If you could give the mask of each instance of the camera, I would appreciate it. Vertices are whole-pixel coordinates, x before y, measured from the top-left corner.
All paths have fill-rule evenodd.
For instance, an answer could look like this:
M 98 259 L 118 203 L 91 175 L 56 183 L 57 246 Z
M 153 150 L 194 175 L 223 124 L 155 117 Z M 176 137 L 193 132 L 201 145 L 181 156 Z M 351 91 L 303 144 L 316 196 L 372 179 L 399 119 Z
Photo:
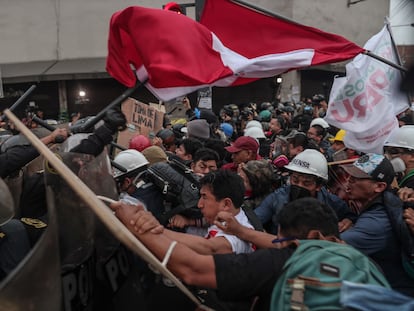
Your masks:
M 29 102 L 29 103 L 26 107 L 25 112 L 28 113 L 34 113 L 38 111 L 39 109 L 39 107 L 34 103 L 36 102 Z
M 250 118 L 248 117 L 254 114 L 252 109 L 248 108 L 246 108 L 241 111 L 240 116 L 241 120 L 247 121 Z

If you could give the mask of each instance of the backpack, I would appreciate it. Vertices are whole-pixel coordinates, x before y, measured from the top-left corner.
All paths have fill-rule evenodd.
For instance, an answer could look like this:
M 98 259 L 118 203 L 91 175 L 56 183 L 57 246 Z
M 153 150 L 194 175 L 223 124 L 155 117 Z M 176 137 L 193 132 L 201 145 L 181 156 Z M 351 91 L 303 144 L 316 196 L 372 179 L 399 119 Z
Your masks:
M 253 227 L 256 231 L 265 231 L 262 223 L 258 217 L 254 212 L 254 211 L 251 207 L 244 203 L 243 203 L 241 207 L 241 208 L 244 212 L 249 222 Z
M 163 216 L 162 222 L 166 223 L 171 217 L 177 214 L 181 214 L 193 218 L 202 217 L 197 205 L 200 196 L 199 189 L 198 176 L 194 174 L 190 168 L 176 160 L 172 159 L 167 162 L 159 162 L 154 164 L 146 170 L 143 179 L 148 182 L 151 182 L 160 189 L 164 198 L 165 212 Z
M 410 229 L 403 219 L 403 212 L 404 208 L 412 207 L 409 203 L 403 202 L 399 200 L 389 200 L 385 195 L 385 209 L 393 230 L 400 244 L 401 250 L 402 265 L 405 271 L 410 277 L 414 279 L 414 236 Z
M 352 247 L 348 245 L 322 240 L 301 240 L 299 245 L 295 251 L 285 264 L 281 274 L 273 290 L 271 300 L 271 311 L 300 310 L 342 310 L 340 303 L 340 292 L 343 280 L 351 281 L 357 283 L 380 285 L 389 288 L 389 284 L 380 271 L 370 259 Z

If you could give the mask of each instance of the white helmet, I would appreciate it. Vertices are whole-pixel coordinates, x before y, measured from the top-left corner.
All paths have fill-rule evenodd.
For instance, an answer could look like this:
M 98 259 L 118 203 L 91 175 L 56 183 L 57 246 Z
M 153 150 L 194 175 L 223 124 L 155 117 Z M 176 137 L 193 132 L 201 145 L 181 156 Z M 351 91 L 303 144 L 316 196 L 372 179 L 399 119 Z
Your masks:
M 394 130 L 390 135 L 386 141 L 385 140 L 384 146 L 389 147 L 397 147 L 401 148 L 412 149 L 414 150 L 414 125 L 406 125 L 401 127 Z
M 114 170 L 113 177 L 116 178 L 145 166 L 149 164 L 148 160 L 145 157 L 142 153 L 134 149 L 129 149 L 121 151 L 114 159 L 114 162 L 119 165 L 125 168 L 128 172 L 123 172 L 115 167 Z
M 306 149 L 293 158 L 289 164 L 285 166 L 285 168 L 296 172 L 313 175 L 321 178 L 327 181 L 328 179 L 328 166 L 327 161 L 324 155 L 318 151 L 313 149 Z
M 314 125 L 318 125 L 325 129 L 329 128 L 331 126 L 322 118 L 316 118 L 311 121 L 310 126 L 311 128 Z
M 246 129 L 244 133 L 244 136 L 248 136 L 252 137 L 256 139 L 262 138 L 266 138 L 265 137 L 264 133 L 262 129 L 257 127 L 251 127 L 247 129 Z
M 261 123 L 262 122 L 260 122 L 256 120 L 252 120 L 250 121 L 246 124 L 245 131 L 250 128 L 255 127 L 262 129 L 263 129 L 263 127 Z

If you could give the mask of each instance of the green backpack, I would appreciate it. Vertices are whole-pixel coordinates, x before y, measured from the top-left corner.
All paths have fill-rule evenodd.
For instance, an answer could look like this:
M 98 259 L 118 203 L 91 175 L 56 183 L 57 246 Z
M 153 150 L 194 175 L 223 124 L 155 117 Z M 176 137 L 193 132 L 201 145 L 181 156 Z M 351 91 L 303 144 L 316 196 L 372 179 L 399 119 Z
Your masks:
M 285 264 L 281 275 L 276 283 L 272 293 L 270 311 L 301 310 L 342 310 L 339 300 L 342 281 L 347 280 L 355 283 L 372 284 L 383 286 L 389 288 L 388 282 L 372 261 L 367 257 L 352 247 L 347 245 L 332 242 L 323 240 L 301 240 L 299 246 Z

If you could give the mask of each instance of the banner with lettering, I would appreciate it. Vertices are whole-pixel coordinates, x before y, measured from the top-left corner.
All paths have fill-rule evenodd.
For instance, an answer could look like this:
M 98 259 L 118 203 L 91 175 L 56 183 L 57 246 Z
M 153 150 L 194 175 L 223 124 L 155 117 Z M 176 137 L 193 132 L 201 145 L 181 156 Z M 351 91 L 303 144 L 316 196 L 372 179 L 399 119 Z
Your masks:
M 366 55 L 359 55 L 346 66 L 346 77 L 335 78 L 331 91 L 327 114 L 325 120 L 330 124 L 347 131 L 344 141 L 347 147 L 364 152 L 382 153 L 383 144 L 392 130 L 398 126 L 396 115 L 407 109 L 408 104 L 406 95 L 399 91 L 401 76 L 400 71 L 378 60 Z M 390 35 L 385 25 L 382 30 L 374 36 L 365 44 L 364 48 L 396 64 L 397 58 L 394 53 Z
M 138 101 L 132 98 L 129 98 L 123 102 L 122 107 L 122 111 L 126 117 L 127 121 L 127 129 L 123 131 L 118 134 L 117 144 L 128 148 L 129 143 L 130 139 L 136 135 L 140 134 L 145 135 L 151 138 L 161 129 L 163 124 L 164 112 L 158 109 L 153 105 L 149 105 Z

